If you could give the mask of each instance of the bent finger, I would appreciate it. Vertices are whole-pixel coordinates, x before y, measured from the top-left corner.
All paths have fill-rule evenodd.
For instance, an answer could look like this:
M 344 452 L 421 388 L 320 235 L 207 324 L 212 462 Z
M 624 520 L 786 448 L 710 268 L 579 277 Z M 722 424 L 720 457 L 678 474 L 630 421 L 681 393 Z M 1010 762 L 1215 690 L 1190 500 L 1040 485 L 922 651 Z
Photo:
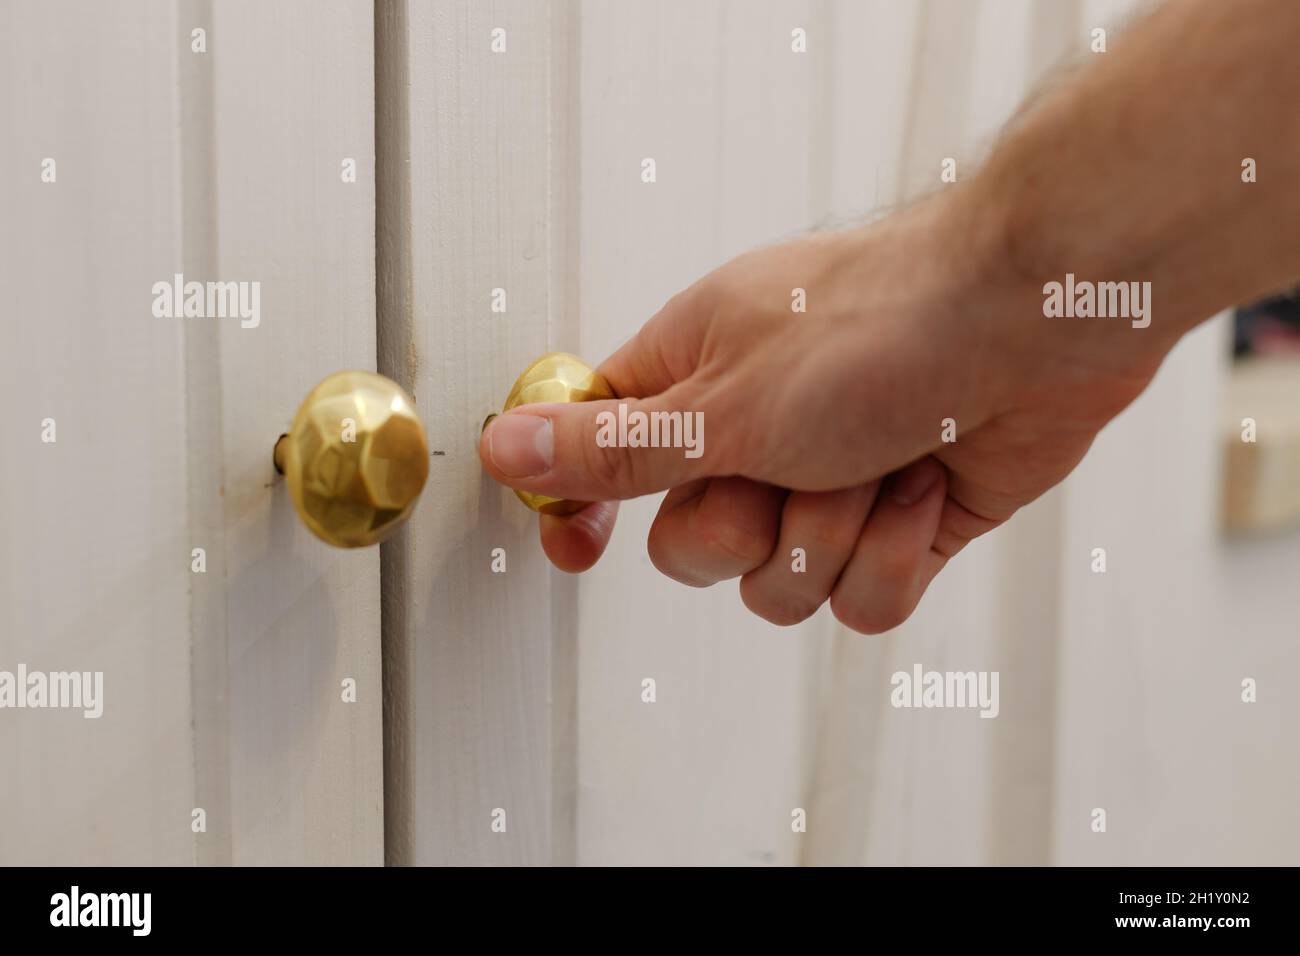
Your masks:
M 618 502 L 596 502 L 588 505 L 574 514 L 561 516 L 545 514 L 539 516 L 539 532 L 543 550 L 554 565 L 561 570 L 570 573 L 577 573 L 587 570 L 599 560 L 610 541 L 617 517 Z
M 851 629 L 867 634 L 880 633 L 898 626 L 912 613 L 929 581 L 937 571 L 933 547 L 946 495 L 946 468 L 929 456 L 908 466 L 888 479 L 868 519 L 852 555 L 831 594 L 831 607 L 836 618 Z

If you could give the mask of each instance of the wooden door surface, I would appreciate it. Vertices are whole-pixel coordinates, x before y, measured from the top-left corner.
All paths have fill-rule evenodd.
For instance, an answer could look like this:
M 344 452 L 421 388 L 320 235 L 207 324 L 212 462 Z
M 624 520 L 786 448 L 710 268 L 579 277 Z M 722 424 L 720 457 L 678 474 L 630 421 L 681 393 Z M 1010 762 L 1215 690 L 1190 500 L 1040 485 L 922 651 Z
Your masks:
M 581 580 L 550 570 L 538 544 L 536 517 L 482 473 L 475 450 L 481 426 L 528 363 L 550 349 L 576 352 L 594 364 L 610 353 L 674 292 L 733 253 L 803 228 L 827 211 L 823 114 L 809 106 L 828 82 L 823 61 L 792 52 L 793 28 L 825 36 L 831 27 L 816 4 L 767 0 L 762 3 L 424 3 L 387 0 L 377 5 L 379 368 L 412 390 L 436 450 L 425 499 L 402 539 L 384 546 L 386 811 L 387 859 L 394 863 L 791 863 L 801 856 L 790 813 L 806 804 L 815 747 L 816 691 L 831 625 L 827 615 L 785 632 L 750 616 L 730 585 L 693 593 L 657 575 L 643 545 L 656 500 L 628 503 L 606 558 Z M 645 679 L 657 681 L 659 700 L 642 702 Z M 642 179 L 647 157 L 658 163 L 654 182 Z
M 476 443 L 486 415 L 500 409 L 515 378 L 532 360 L 552 348 L 576 348 L 572 75 L 573 10 L 565 5 L 518 2 L 478 4 L 380 3 L 377 20 L 377 98 L 380 369 L 409 388 L 427 425 L 434 456 L 423 502 L 401 538 L 384 545 L 384 631 L 387 858 L 391 863 L 538 864 L 573 861 L 576 740 L 574 582 L 552 572 L 537 543 L 536 516 L 481 471 Z
M 482 472 L 476 449 L 481 427 L 527 364 L 551 349 L 601 362 L 677 291 L 738 252 L 809 229 L 875 216 L 972 169 L 1027 92 L 1063 60 L 1088 56 L 1092 30 L 1121 31 L 1133 0 L 473 0 L 11 0 L 0 4 L 0 822 L 0 864 L 712 864 L 1285 862 L 1297 843 L 1284 821 L 1300 784 L 1296 762 L 1281 761 L 1300 704 L 1280 693 L 1243 708 L 1236 683 L 1299 666 L 1285 632 L 1296 539 L 1224 544 L 1214 511 L 1223 330 L 1207 326 L 1176 349 L 1150 390 L 1104 433 L 1075 475 L 953 561 L 907 624 L 876 639 L 848 633 L 824 610 L 793 629 L 773 628 L 745 611 L 734 582 L 690 591 L 655 573 L 644 546 L 658 497 L 626 503 L 606 557 L 580 579 L 553 571 L 539 548 L 536 516 Z M 383 371 L 413 394 L 430 450 L 428 485 L 406 528 L 377 548 L 333 549 L 305 530 L 272 463 L 272 447 L 313 385 L 344 368 Z M 1005 694 L 997 721 L 954 721 L 889 706 L 890 673 L 917 665 L 999 672 Z M 1095 806 L 1110 807 L 1118 839 L 1098 840 L 1086 820 Z M 1103 545 L 1124 573 L 1098 578 L 1086 556 Z M 1197 758 L 1229 753 L 1232 774 Z
M 324 548 L 298 522 L 270 463 L 273 444 L 314 382 L 339 368 L 375 366 L 372 7 L 370 3 L 148 2 L 110 5 L 22 0 L 0 6 L 0 277 L 4 471 L 0 482 L 6 531 L 0 559 L 0 671 L 103 675 L 99 717 L 74 708 L 4 708 L 0 718 L 0 817 L 23 824 L 0 827 L 0 863 L 379 863 L 382 859 L 379 554 Z M 248 309 L 228 317 L 172 315 L 153 289 L 183 280 L 246 283 Z

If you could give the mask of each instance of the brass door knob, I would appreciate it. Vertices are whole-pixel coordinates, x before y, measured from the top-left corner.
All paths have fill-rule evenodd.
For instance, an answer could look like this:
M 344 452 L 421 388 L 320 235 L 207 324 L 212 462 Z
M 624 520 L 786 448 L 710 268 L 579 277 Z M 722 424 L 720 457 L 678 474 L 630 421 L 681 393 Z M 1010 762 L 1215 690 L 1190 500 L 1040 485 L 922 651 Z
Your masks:
M 429 456 L 423 426 L 414 409 L 413 399 L 395 382 L 377 373 L 345 370 L 328 376 L 309 393 L 299 408 L 288 433 L 280 436 L 274 447 L 273 458 L 276 469 L 284 474 L 295 509 L 306 526 L 319 538 L 336 547 L 361 547 L 381 542 L 401 526 L 414 508 L 428 476 Z
M 505 401 L 503 412 L 524 404 L 559 402 L 574 402 L 611 399 L 617 397 L 606 380 L 578 357 L 564 352 L 552 352 L 544 355 L 529 365 L 518 378 Z M 516 490 L 517 496 L 532 510 L 542 513 L 558 515 L 572 514 L 587 503 L 562 499 Z

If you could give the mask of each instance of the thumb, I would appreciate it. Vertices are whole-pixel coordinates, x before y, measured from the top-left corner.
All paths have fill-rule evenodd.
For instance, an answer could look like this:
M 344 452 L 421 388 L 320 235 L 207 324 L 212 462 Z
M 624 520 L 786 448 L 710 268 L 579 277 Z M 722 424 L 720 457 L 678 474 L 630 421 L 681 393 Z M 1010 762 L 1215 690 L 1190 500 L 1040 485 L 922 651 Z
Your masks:
M 703 411 L 681 407 L 681 389 L 675 387 L 653 398 L 525 405 L 492 419 L 480 438 L 480 459 L 493 478 L 514 488 L 555 497 L 583 501 L 622 500 L 656 492 L 715 473 L 718 463 L 707 451 Z

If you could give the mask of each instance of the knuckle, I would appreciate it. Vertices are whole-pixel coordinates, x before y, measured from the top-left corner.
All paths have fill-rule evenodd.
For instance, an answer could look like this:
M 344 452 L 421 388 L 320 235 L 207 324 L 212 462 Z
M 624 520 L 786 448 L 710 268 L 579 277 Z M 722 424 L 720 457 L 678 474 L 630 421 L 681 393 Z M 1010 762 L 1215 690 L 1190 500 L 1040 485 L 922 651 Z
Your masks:
M 729 520 L 713 517 L 706 513 L 701 513 L 695 529 L 703 545 L 717 554 L 742 566 L 747 570 L 757 567 L 768 559 L 775 545 L 775 534 L 767 534 L 753 528 L 741 527 Z
M 868 628 L 865 618 L 861 613 L 856 603 L 845 598 L 841 592 L 837 591 L 832 594 L 830 602 L 832 614 L 838 622 L 853 631 L 864 634 L 871 634 L 876 632 Z
M 851 551 L 861 532 L 860 523 L 853 523 L 843 520 L 839 512 L 827 513 L 820 500 L 800 495 L 792 495 L 782 517 L 782 524 L 799 529 L 800 544 L 811 555 L 815 552 L 833 555 L 843 555 Z
M 811 556 L 814 552 L 821 553 L 840 554 L 850 550 L 857 537 L 859 529 L 846 524 L 824 521 L 818 521 L 805 524 L 807 542 L 806 549 Z
M 668 533 L 664 529 L 664 524 L 660 521 L 656 520 L 651 526 L 647 536 L 646 546 L 649 559 L 656 569 L 669 577 L 673 577 L 671 570 L 674 565 L 673 560 L 673 553 Z
M 669 297 L 659 311 L 661 314 L 668 313 L 674 313 L 688 310 L 693 303 L 691 286 L 676 292 Z
M 772 588 L 749 574 L 741 578 L 740 595 L 747 609 L 757 616 L 775 625 L 785 627 L 796 625 L 808 619 L 818 610 L 822 602 L 814 602 L 804 596 L 787 589 Z
M 596 486 L 611 495 L 633 491 L 636 487 L 636 470 L 631 449 L 617 445 L 606 447 L 599 446 L 594 439 L 584 443 L 584 463 L 588 476 L 593 479 Z
M 837 591 L 831 597 L 831 612 L 838 621 L 853 631 L 868 635 L 880 634 L 899 626 L 910 616 L 912 606 L 910 601 L 896 597 L 876 601 L 866 600 Z
M 885 548 L 876 556 L 874 576 L 880 584 L 875 590 L 895 596 L 902 592 L 910 593 L 917 572 L 916 561 L 913 555 L 899 549 Z
M 665 576 L 679 583 L 693 587 L 706 587 L 715 583 L 690 572 L 681 550 L 681 545 L 667 524 L 656 520 L 652 525 L 647 538 L 647 554 L 654 567 Z

